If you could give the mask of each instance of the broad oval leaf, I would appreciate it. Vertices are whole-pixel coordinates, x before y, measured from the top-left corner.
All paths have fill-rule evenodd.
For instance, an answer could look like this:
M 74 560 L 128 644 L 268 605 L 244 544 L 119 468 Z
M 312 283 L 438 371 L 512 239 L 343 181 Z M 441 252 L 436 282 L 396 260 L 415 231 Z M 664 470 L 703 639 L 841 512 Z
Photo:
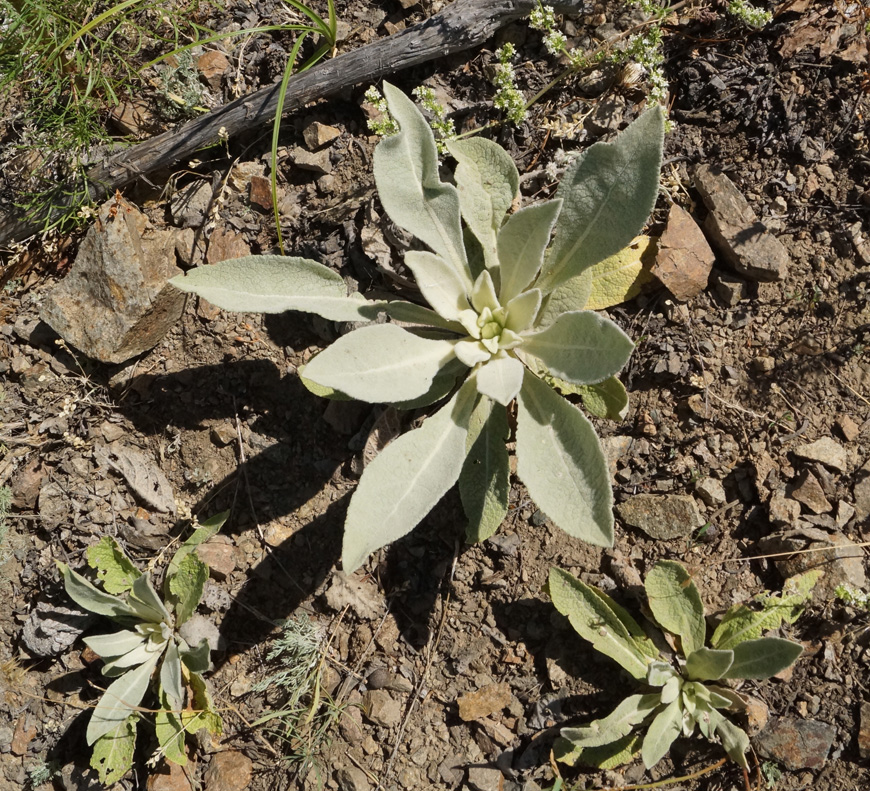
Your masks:
M 503 305 L 523 292 L 536 277 L 542 265 L 545 251 L 562 205 L 561 200 L 552 200 L 526 207 L 513 214 L 501 229 L 498 235 L 498 256 L 500 264 L 500 285 L 499 298 Z
M 64 564 L 58 563 L 64 579 L 64 584 L 67 595 L 80 606 L 90 612 L 116 619 L 129 621 L 129 619 L 138 617 L 136 613 L 124 600 L 100 590 L 79 574 Z
M 658 763 L 669 750 L 672 743 L 679 735 L 682 728 L 682 713 L 678 697 L 658 713 L 651 723 L 644 738 L 641 753 L 643 762 L 646 768 L 650 769 Z
M 202 638 L 196 646 L 192 647 L 185 647 L 186 643 L 179 648 L 179 655 L 181 660 L 188 669 L 194 673 L 203 673 L 210 669 L 211 665 L 210 655 L 211 649 L 206 638 Z
M 595 545 L 611 547 L 613 540 L 613 499 L 608 468 L 597 436 L 591 425 L 578 409 L 561 397 L 542 381 L 526 370 L 518 399 L 517 440 L 518 473 L 536 504 L 565 532 Z
M 592 588 L 563 570 L 551 568 L 548 580 L 548 591 L 556 609 L 568 618 L 573 628 L 585 639 L 591 642 L 595 649 L 616 661 L 636 679 L 645 679 L 650 659 L 636 643 L 618 614 L 613 611 L 605 600 Z
M 695 680 L 716 680 L 723 677 L 734 661 L 734 653 L 729 650 L 720 650 L 702 647 L 690 654 L 687 659 L 686 672 L 688 678 Z
M 765 679 L 777 674 L 794 663 L 804 650 L 799 643 L 780 638 L 767 637 L 741 642 L 733 647 L 734 661 L 723 677 L 735 679 Z
M 469 418 L 477 396 L 475 383 L 471 377 L 448 403 L 419 427 L 394 440 L 367 466 L 348 508 L 343 542 L 342 561 L 345 572 L 350 573 L 358 568 L 370 553 L 404 536 L 418 524 L 458 479 L 466 454 L 466 438 Z
M 109 536 L 105 536 L 97 543 L 87 548 L 86 555 L 89 566 L 97 571 L 97 576 L 106 592 L 112 594 L 119 594 L 127 592 L 132 586 L 134 580 L 141 576 L 141 572 L 136 567 L 115 540 Z
M 603 770 L 615 769 L 630 762 L 641 749 L 641 733 L 632 732 L 612 743 L 598 747 L 582 748 L 574 748 L 570 741 L 561 737 L 557 738 L 553 746 L 553 756 L 559 761 L 573 766 L 577 764 L 596 767 Z
M 406 264 L 411 270 L 423 296 L 439 315 L 448 320 L 457 320 L 461 312 L 470 308 L 467 296 L 465 284 L 453 267 L 437 255 L 423 251 L 408 251 L 404 258 Z
M 639 294 L 644 284 L 652 280 L 651 268 L 657 252 L 655 240 L 648 236 L 641 235 L 620 251 L 588 269 L 590 292 L 586 308 L 592 310 L 602 310 L 626 302 Z
M 137 578 L 133 583 L 128 599 L 128 604 L 142 620 L 154 623 L 171 623 L 171 616 L 163 602 L 156 592 L 151 582 L 149 575 L 145 574 Z
M 556 226 L 554 242 L 548 253 L 537 285 L 548 292 L 626 247 L 641 230 L 654 206 L 658 191 L 664 132 L 664 111 L 658 106 L 647 111 L 618 135 L 612 143 L 594 143 L 567 168 L 555 195 L 564 201 Z
M 510 207 L 519 193 L 519 175 L 513 160 L 502 147 L 492 141 L 478 137 L 465 140 L 446 141 L 447 150 L 458 162 L 454 175 L 458 190 L 462 216 L 480 243 L 484 254 L 485 266 L 490 269 L 498 266 L 499 260 L 496 250 L 498 232 Z
M 311 360 L 305 367 L 305 377 L 318 384 L 327 386 L 360 400 L 372 403 L 388 403 L 413 399 L 427 393 L 440 369 L 454 356 L 453 342 L 422 338 L 390 323 L 363 327 L 343 336 Z
M 243 312 L 277 313 L 292 310 L 317 314 L 331 321 L 364 321 L 368 317 L 360 309 L 373 310 L 378 303 L 367 302 L 360 294 L 349 298 L 346 284 L 338 273 L 312 260 L 296 257 L 272 256 L 250 256 L 195 268 L 168 281 L 180 290 L 197 294 L 222 309 Z
M 577 395 L 581 398 L 583 405 L 587 412 L 596 417 L 618 421 L 623 420 L 627 414 L 629 401 L 625 388 L 617 377 L 611 377 L 601 382 L 590 385 L 578 385 L 542 373 L 541 378 L 564 395 Z
M 169 582 L 169 590 L 174 603 L 175 617 L 175 627 L 180 626 L 188 620 L 200 602 L 204 588 L 209 576 L 209 567 L 194 553 L 189 553 L 182 560 Z
M 560 735 L 571 742 L 574 746 L 583 748 L 600 746 L 614 742 L 626 735 L 636 726 L 640 724 L 652 714 L 659 705 L 659 694 L 637 695 L 626 697 L 610 714 L 583 727 L 561 729 Z
M 509 457 L 505 444 L 510 433 L 505 408 L 493 407 L 491 399 L 480 398 L 470 417 L 466 445 L 468 453 L 463 465 L 459 480 L 459 490 L 464 511 L 469 520 L 466 531 L 466 538 L 469 543 L 481 542 L 494 534 L 507 514 L 510 485 Z
M 124 776 L 132 766 L 136 739 L 137 723 L 139 716 L 138 712 L 134 712 L 94 742 L 90 765 L 97 772 L 101 782 L 107 787 L 112 786 Z
M 563 313 L 582 310 L 586 310 L 591 292 L 591 278 L 588 271 L 581 275 L 568 280 L 544 297 L 541 309 L 535 322 L 539 328 L 544 328 L 550 325 Z
M 155 655 L 159 657 L 165 650 L 168 644 L 169 639 L 146 639 L 141 644 L 124 655 L 108 661 L 104 664 L 101 672 L 107 677 L 116 677 L 130 671 L 129 669 L 150 661 Z
M 541 331 L 524 336 L 522 352 L 537 357 L 553 376 L 577 384 L 586 385 L 601 382 L 617 373 L 626 363 L 635 345 L 612 320 L 591 311 L 578 311 L 561 314 L 552 325 Z
M 164 655 L 160 673 L 160 683 L 161 691 L 167 697 L 171 710 L 180 711 L 184 701 L 184 694 L 181 663 L 178 647 L 174 639 L 171 639 Z
M 160 653 L 156 653 L 146 662 L 116 679 L 106 690 L 91 715 L 86 735 L 88 745 L 92 745 L 102 736 L 116 730 L 139 706 L 148 688 L 152 674 L 160 657 Z
M 691 577 L 683 566 L 673 561 L 659 561 L 648 574 L 644 583 L 650 609 L 659 625 L 668 631 L 681 638 L 683 655 L 687 657 L 704 646 L 706 631 L 703 603 Z
M 505 356 L 492 359 L 484 364 L 477 372 L 477 387 L 479 392 L 504 406 L 508 406 L 518 393 L 522 385 L 524 374 L 524 369 L 522 363 L 514 357 Z
M 130 630 L 124 630 L 114 633 L 84 637 L 83 640 L 88 647 L 104 660 L 120 657 L 139 647 L 144 644 L 146 637 L 138 632 Z
M 460 277 L 467 280 L 467 288 L 471 286 L 461 226 L 458 190 L 453 185 L 441 182 L 438 173 L 438 157 L 433 133 L 420 112 L 411 100 L 391 84 L 384 82 L 383 90 L 390 112 L 400 126 L 400 132 L 382 139 L 375 149 L 373 164 L 374 176 L 381 202 L 391 219 L 399 226 L 421 240 L 452 266 Z

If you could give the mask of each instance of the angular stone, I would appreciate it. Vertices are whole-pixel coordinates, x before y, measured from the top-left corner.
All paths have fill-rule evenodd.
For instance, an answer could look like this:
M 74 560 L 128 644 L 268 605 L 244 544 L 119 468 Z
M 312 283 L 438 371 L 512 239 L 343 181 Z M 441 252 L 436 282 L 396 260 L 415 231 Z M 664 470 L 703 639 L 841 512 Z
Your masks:
M 363 708 L 365 716 L 374 724 L 387 728 L 393 728 L 400 723 L 402 716 L 402 707 L 399 702 L 392 697 L 387 690 L 369 690 L 363 694 Z
M 798 445 L 794 450 L 795 454 L 801 458 L 819 462 L 839 471 L 846 472 L 849 465 L 849 456 L 846 450 L 838 443 L 830 437 L 824 437 L 814 442 Z
M 337 769 L 336 776 L 336 780 L 341 791 L 367 791 L 371 788 L 371 784 L 368 779 L 367 775 L 360 769 L 354 766 L 348 766 Z
M 784 246 L 773 236 L 759 220 L 741 193 L 727 176 L 707 165 L 700 165 L 695 170 L 695 184 L 709 211 L 703 227 L 706 233 L 726 261 L 740 274 L 757 281 L 779 281 L 786 278 L 790 263 L 790 257 Z
M 719 480 L 710 477 L 706 477 L 697 482 L 695 489 L 698 495 L 708 506 L 715 506 L 725 504 L 727 497 L 723 485 Z
M 291 150 L 291 157 L 295 165 L 301 169 L 311 171 L 320 175 L 325 175 L 331 173 L 333 169 L 328 150 L 319 151 L 312 153 L 302 148 L 298 147 Z
M 253 175 L 250 180 L 249 185 L 249 199 L 251 204 L 268 211 L 272 209 L 271 182 L 269 178 L 259 175 Z
M 193 767 L 186 768 L 172 762 L 165 762 L 157 768 L 150 771 L 146 784 L 146 791 L 191 791 L 192 787 L 187 774 Z
M 230 63 L 226 55 L 219 51 L 214 50 L 206 52 L 197 59 L 197 68 L 200 74 L 211 90 L 216 92 L 220 90 L 223 75 L 229 67 Z
M 181 315 L 185 304 L 185 294 L 167 284 L 168 279 L 182 272 L 175 264 L 174 232 L 149 230 L 147 217 L 123 199 L 111 199 L 100 208 L 96 222 L 86 234 L 70 272 L 46 297 L 39 316 L 63 338 L 87 356 L 108 363 L 121 363 L 156 346 Z
M 772 495 L 768 504 L 768 515 L 771 522 L 777 526 L 785 526 L 794 527 L 801 514 L 800 503 L 792 499 L 787 498 L 781 490 Z
M 865 475 L 857 481 L 853 488 L 853 493 L 855 509 L 855 514 L 858 520 L 862 521 L 870 517 L 870 460 L 861 468 L 860 473 Z
M 204 775 L 205 791 L 246 791 L 249 787 L 251 781 L 253 764 L 249 758 L 239 751 L 230 750 L 214 754 Z
M 204 222 L 213 194 L 213 189 L 210 181 L 198 180 L 188 185 L 174 194 L 170 201 L 170 212 L 174 223 L 180 227 L 199 227 Z
M 706 288 L 715 257 L 702 232 L 688 212 L 674 202 L 670 208 L 666 227 L 660 238 L 657 257 L 651 271 L 678 300 L 685 301 L 697 295 Z
M 770 723 L 756 738 L 757 750 L 764 756 L 782 763 L 788 770 L 795 771 L 801 769 L 813 769 L 821 767 L 825 762 L 836 735 L 836 728 L 829 724 L 814 720 L 800 720 L 788 718 L 781 718 Z
M 212 264 L 231 259 L 246 257 L 251 255 L 251 250 L 244 237 L 231 230 L 219 227 L 214 230 L 209 239 L 206 259 L 208 264 Z
M 809 549 L 814 551 L 800 553 L 775 562 L 776 569 L 784 579 L 815 569 L 820 569 L 825 573 L 814 587 L 813 594 L 815 600 L 828 601 L 834 598 L 836 588 L 842 585 L 863 591 L 867 582 L 864 566 L 862 549 L 840 533 L 829 534 L 817 528 L 803 528 L 786 534 L 787 538 L 762 544 L 763 552 L 776 552 Z M 800 541 L 803 536 L 811 541 Z
M 230 537 L 223 535 L 216 535 L 204 543 L 199 545 L 196 550 L 197 554 L 201 560 L 209 566 L 211 576 L 219 580 L 226 579 L 236 568 L 235 548 Z
M 462 720 L 468 722 L 488 717 L 500 711 L 509 705 L 512 696 L 509 685 L 505 683 L 496 683 L 487 685 L 473 692 L 458 698 L 459 715 Z
M 720 272 L 714 272 L 712 279 L 714 291 L 727 306 L 734 307 L 747 296 L 747 286 L 745 281 L 735 276 Z
M 335 127 L 315 121 L 306 126 L 303 131 L 303 137 L 309 149 L 314 150 L 318 149 L 337 138 L 341 135 L 341 131 Z
M 861 432 L 860 426 L 848 415 L 839 415 L 837 419 L 836 424 L 846 441 L 851 442 L 858 438 Z
M 791 493 L 791 497 L 809 508 L 813 513 L 818 514 L 826 513 L 831 511 L 832 507 L 826 498 L 823 490 L 819 482 L 813 474 L 806 470 L 799 480 L 797 485 Z
M 468 786 L 475 791 L 500 791 L 503 787 L 503 777 L 499 769 L 491 767 L 481 766 L 473 766 L 469 768 L 468 777 Z
M 618 515 L 629 525 L 641 530 L 654 539 L 665 540 L 689 536 L 692 532 L 703 524 L 697 505 L 693 497 L 685 495 L 671 495 L 639 494 L 632 497 L 627 501 L 617 506 Z

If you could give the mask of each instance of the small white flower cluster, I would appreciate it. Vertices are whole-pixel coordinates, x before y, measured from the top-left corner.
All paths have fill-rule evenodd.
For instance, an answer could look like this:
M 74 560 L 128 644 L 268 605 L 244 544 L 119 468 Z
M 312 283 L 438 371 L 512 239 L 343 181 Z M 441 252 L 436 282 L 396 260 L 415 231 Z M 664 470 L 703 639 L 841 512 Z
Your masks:
M 519 124 L 526 118 L 527 110 L 525 99 L 516 84 L 516 74 L 511 61 L 516 55 L 516 49 L 512 44 L 506 43 L 496 51 L 498 62 L 492 82 L 497 89 L 493 102 L 496 107 L 504 111 L 508 118 L 514 123 Z
M 634 61 L 645 70 L 650 87 L 649 98 L 651 102 L 667 107 L 667 101 L 669 90 L 669 86 L 663 70 L 664 58 L 661 47 L 662 39 L 662 29 L 656 25 L 650 28 L 646 34 L 632 37 L 623 53 L 625 57 Z
M 758 29 L 762 28 L 772 20 L 772 13 L 754 6 L 746 0 L 731 0 L 728 7 L 728 12 L 739 19 L 747 25 Z
M 375 108 L 379 114 L 378 117 L 371 118 L 367 121 L 367 125 L 370 131 L 382 137 L 398 133 L 399 129 L 398 125 L 389 112 L 386 101 L 375 86 L 370 86 L 364 94 L 364 99 Z
M 432 89 L 425 86 L 419 86 L 412 91 L 414 95 L 425 110 L 431 114 L 432 118 L 429 123 L 436 137 L 436 144 L 442 153 L 443 145 L 442 141 L 455 138 L 456 132 L 453 120 L 446 118 L 446 108 L 438 102 Z
M 561 54 L 570 55 L 567 51 L 567 38 L 556 26 L 555 12 L 552 6 L 540 6 L 532 11 L 529 18 L 529 23 L 531 28 L 545 32 L 543 42 L 546 49 L 552 56 Z

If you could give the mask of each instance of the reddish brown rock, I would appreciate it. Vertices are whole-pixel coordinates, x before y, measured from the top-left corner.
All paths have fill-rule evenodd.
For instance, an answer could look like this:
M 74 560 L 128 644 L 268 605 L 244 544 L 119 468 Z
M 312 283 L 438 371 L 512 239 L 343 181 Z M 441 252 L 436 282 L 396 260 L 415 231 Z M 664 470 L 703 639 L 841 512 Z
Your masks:
M 217 753 L 213 756 L 204 775 L 204 781 L 205 791 L 246 791 L 250 785 L 253 765 L 250 759 L 241 752 L 231 750 Z
M 216 91 L 220 90 L 222 77 L 228 68 L 230 64 L 226 55 L 219 51 L 209 51 L 200 56 L 197 60 L 197 68 L 203 79 L 208 85 L 211 90 Z
M 166 762 L 150 773 L 146 784 L 147 791 L 191 791 L 192 786 L 187 774 L 192 770 L 192 766 L 183 767 L 174 763 Z
M 811 511 L 816 514 L 826 513 L 831 511 L 832 507 L 826 498 L 823 490 L 819 482 L 813 474 L 806 470 L 799 480 L 798 484 L 791 494 L 792 498 L 805 505 Z
M 236 568 L 235 548 L 230 537 L 223 535 L 217 535 L 197 547 L 196 552 L 200 559 L 209 566 L 211 576 L 218 580 L 222 580 L 229 576 Z
M 474 692 L 463 696 L 458 699 L 459 715 L 463 721 L 470 721 L 479 720 L 493 715 L 509 705 L 511 698 L 510 688 L 505 682 L 495 684 L 489 684 Z
M 214 231 L 209 239 L 207 255 L 207 263 L 213 264 L 221 261 L 250 256 L 251 250 L 244 238 L 239 234 L 233 231 L 218 227 Z
M 792 770 L 819 768 L 824 764 L 836 734 L 836 728 L 832 725 L 814 720 L 799 720 L 784 718 L 774 721 L 756 737 L 757 751 L 764 756 L 782 763 L 787 769 Z
M 263 176 L 253 175 L 250 180 L 249 193 L 249 199 L 251 204 L 265 210 L 272 210 L 272 205 L 271 184 L 270 179 Z
M 706 287 L 715 257 L 702 232 L 688 212 L 674 202 L 670 209 L 666 228 L 660 239 L 658 253 L 652 272 L 668 289 L 677 300 L 685 301 L 697 295 Z
M 303 132 L 303 137 L 309 150 L 317 150 L 341 135 L 341 131 L 335 127 L 315 121 L 306 126 Z

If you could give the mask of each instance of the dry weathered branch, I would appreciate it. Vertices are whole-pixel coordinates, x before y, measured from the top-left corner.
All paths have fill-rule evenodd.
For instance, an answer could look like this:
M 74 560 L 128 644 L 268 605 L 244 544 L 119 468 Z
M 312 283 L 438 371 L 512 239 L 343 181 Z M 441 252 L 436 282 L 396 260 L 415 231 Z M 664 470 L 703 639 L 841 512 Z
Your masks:
M 373 82 L 397 71 L 482 44 L 504 25 L 528 14 L 536 5 L 536 0 L 456 0 L 442 12 L 419 24 L 322 63 L 290 80 L 285 96 L 284 110 L 290 111 L 319 98 L 333 94 L 350 85 Z M 280 84 L 276 83 L 221 107 L 176 129 L 158 135 L 112 157 L 87 173 L 92 200 L 97 201 L 148 173 L 172 166 L 191 157 L 195 151 L 219 141 L 218 130 L 223 128 L 230 137 L 272 121 L 277 107 Z M 47 217 L 0 216 L 0 244 L 24 239 L 42 228 Z M 583 0 L 564 0 L 553 5 L 562 12 L 578 12 Z

